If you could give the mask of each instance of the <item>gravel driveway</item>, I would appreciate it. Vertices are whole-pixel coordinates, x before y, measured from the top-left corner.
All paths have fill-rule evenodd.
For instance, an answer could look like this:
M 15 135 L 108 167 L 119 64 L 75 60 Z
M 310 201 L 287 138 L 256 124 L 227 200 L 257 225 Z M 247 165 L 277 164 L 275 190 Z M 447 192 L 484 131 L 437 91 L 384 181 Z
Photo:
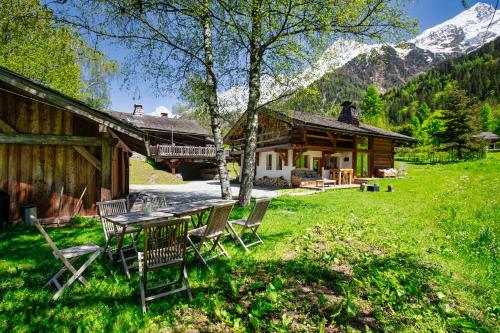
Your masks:
M 130 185 L 130 191 L 132 196 L 138 192 L 160 193 L 165 194 L 169 202 L 185 202 L 202 200 L 216 198 L 221 198 L 220 182 L 209 179 L 208 181 L 192 181 L 185 184 L 167 185 Z M 252 197 L 258 198 L 261 197 L 274 197 L 278 195 L 277 191 L 270 188 L 254 187 L 252 193 Z M 239 185 L 233 184 L 231 188 L 233 196 L 238 196 L 239 192 Z

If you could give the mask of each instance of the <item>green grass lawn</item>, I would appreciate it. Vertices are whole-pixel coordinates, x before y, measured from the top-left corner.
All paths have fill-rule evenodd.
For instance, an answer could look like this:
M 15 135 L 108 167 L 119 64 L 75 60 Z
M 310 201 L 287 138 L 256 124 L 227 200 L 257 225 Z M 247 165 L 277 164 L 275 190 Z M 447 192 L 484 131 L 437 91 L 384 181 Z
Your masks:
M 181 179 L 163 170 L 156 169 L 152 166 L 144 161 L 130 159 L 130 184 L 156 184 L 160 185 L 167 184 L 179 184 L 184 183 Z
M 273 200 L 260 232 L 265 244 L 252 250 L 249 256 L 231 240 L 224 242 L 232 260 L 217 259 L 208 271 L 189 255 L 188 272 L 195 300 L 190 301 L 182 294 L 150 303 L 148 313 L 142 317 L 137 272 L 129 282 L 118 268 L 98 259 L 85 275 L 91 284 L 89 290 L 76 285 L 65 293 L 58 302 L 51 302 L 52 288 L 40 288 L 58 267 L 45 241 L 35 230 L 17 228 L 0 233 L 0 331 L 80 331 L 245 332 L 262 331 L 285 332 L 387 331 L 392 332 L 433 331 L 499 331 L 499 261 L 500 207 L 499 203 L 500 153 L 484 160 L 446 165 L 408 165 L 408 178 L 377 181 L 385 191 L 387 184 L 394 184 L 395 192 L 361 192 L 354 190 L 329 191 L 307 196 L 284 196 Z M 60 247 L 91 241 L 104 244 L 102 229 L 96 222 L 48 231 Z M 236 219 L 247 213 L 241 209 L 235 209 L 231 216 Z

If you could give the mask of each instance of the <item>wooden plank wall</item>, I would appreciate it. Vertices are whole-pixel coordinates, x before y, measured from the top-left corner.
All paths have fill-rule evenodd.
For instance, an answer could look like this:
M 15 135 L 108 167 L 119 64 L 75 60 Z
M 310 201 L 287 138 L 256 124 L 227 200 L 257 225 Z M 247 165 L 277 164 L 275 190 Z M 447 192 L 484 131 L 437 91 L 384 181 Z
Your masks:
M 87 187 L 87 191 L 80 214 L 84 215 L 95 214 L 95 203 L 100 197 L 100 173 L 85 159 L 70 146 L 55 146 L 0 144 L 0 190 L 6 192 L 10 195 L 10 221 L 20 220 L 20 209 L 22 204 L 38 204 L 38 216 L 42 218 L 55 217 L 57 213 L 61 187 L 64 186 L 61 216 L 72 216 L 82 191 Z M 87 133 L 78 133 L 84 136 L 98 136 L 98 125 L 64 110 L 41 103 L 0 90 L 0 118 L 20 133 L 63 135 L 74 135 L 74 127 L 79 128 L 77 132 L 82 132 L 81 128 L 86 128 Z M 90 152 L 100 159 L 100 147 L 86 147 Z
M 373 175 L 377 169 L 390 168 L 394 168 L 393 144 L 392 140 L 377 138 L 372 138 L 372 146 L 373 168 Z

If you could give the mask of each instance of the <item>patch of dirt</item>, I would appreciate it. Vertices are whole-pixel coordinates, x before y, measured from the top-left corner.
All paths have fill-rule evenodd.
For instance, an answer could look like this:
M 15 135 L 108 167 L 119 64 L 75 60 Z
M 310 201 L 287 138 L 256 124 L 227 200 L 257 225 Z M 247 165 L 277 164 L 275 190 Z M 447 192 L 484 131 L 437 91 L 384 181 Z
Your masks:
M 286 253 L 283 256 L 283 260 L 286 261 L 290 261 L 296 258 L 298 254 L 294 251 L 290 251 Z
M 333 272 L 343 275 L 346 280 L 350 280 L 353 277 L 354 273 L 352 265 L 348 264 L 333 264 L 332 269 Z

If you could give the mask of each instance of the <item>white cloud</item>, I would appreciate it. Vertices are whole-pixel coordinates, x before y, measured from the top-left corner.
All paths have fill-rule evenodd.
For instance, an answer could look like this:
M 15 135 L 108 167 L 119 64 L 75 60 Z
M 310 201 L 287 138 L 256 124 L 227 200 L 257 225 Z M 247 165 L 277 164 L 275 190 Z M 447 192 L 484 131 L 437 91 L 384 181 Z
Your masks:
M 161 105 L 159 106 L 157 106 L 153 112 L 149 113 L 149 115 L 154 116 L 160 117 L 161 115 L 167 113 L 169 118 L 177 118 L 178 116 L 179 115 L 175 114 L 165 106 Z

